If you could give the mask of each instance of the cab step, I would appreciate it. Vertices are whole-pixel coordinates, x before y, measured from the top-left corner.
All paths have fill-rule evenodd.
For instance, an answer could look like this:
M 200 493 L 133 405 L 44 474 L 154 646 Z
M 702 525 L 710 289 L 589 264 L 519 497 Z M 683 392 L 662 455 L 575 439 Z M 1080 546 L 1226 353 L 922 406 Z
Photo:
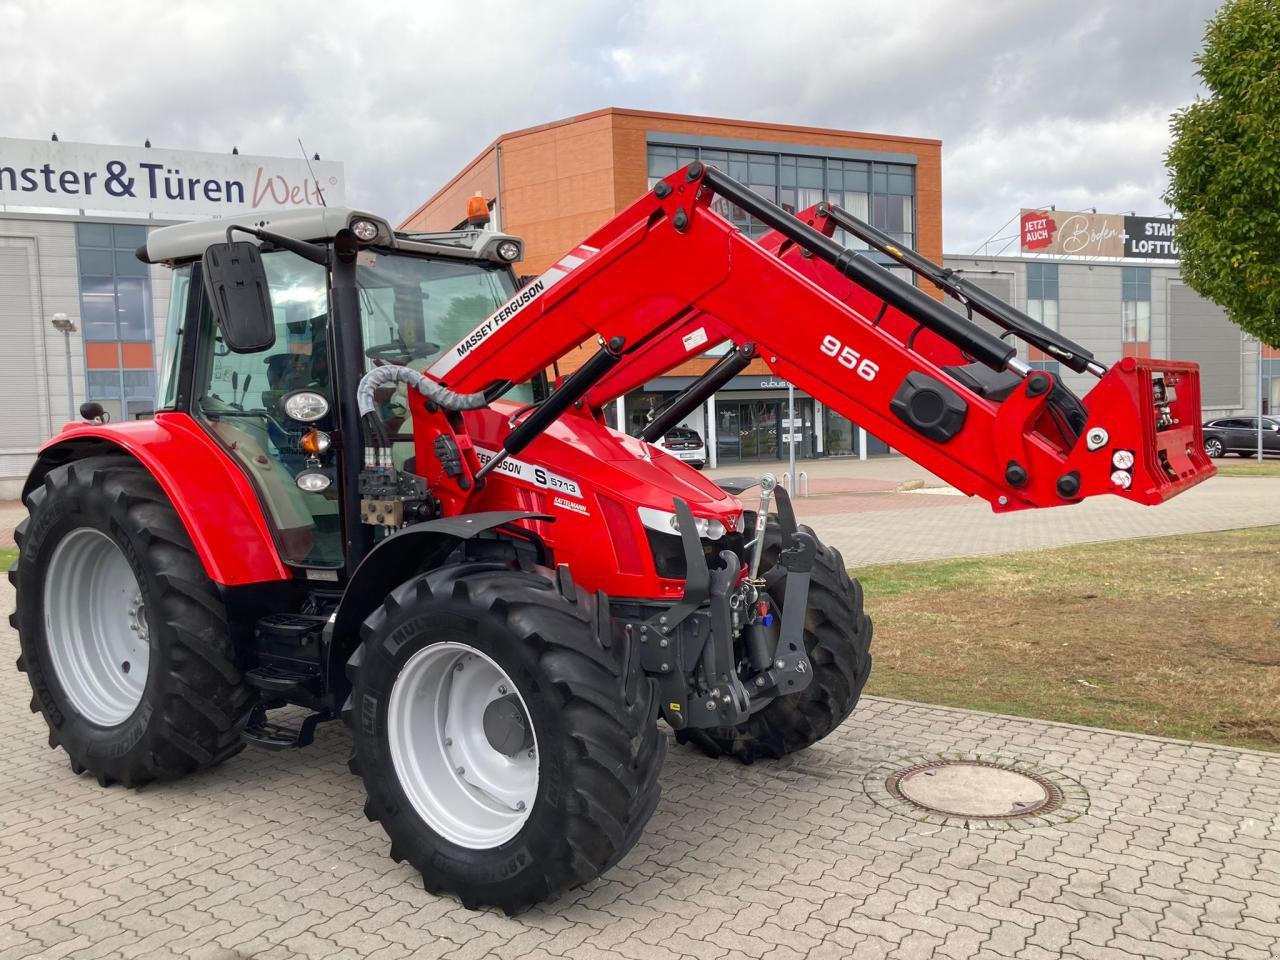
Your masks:
M 254 709 L 246 726 L 241 735 L 242 741 L 246 744 L 264 749 L 277 751 L 305 747 L 314 742 L 315 730 L 319 723 L 333 719 L 332 714 L 327 711 L 317 711 L 306 716 L 297 728 L 270 721 L 265 707 L 259 706 Z
M 245 673 L 245 680 L 251 686 L 276 698 L 286 699 L 307 692 L 320 678 L 319 672 L 305 667 L 288 667 L 275 664 L 268 664 L 251 669 Z

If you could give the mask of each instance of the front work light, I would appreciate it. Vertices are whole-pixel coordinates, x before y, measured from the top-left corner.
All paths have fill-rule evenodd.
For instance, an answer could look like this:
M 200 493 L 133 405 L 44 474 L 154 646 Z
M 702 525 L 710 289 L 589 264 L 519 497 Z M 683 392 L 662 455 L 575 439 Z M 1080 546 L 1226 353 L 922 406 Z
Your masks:
M 377 239 L 379 232 L 379 228 L 376 222 L 368 219 L 356 219 L 350 223 L 350 228 L 356 237 L 363 243 L 370 243 Z
M 499 243 L 496 249 L 498 254 L 502 259 L 510 262 L 518 259 L 520 255 L 520 246 L 515 241 L 507 240 Z
M 282 399 L 282 408 L 284 412 L 290 419 L 304 423 L 311 423 L 324 417 L 329 412 L 329 405 L 327 399 L 321 394 L 313 390 L 303 390 L 292 392 Z

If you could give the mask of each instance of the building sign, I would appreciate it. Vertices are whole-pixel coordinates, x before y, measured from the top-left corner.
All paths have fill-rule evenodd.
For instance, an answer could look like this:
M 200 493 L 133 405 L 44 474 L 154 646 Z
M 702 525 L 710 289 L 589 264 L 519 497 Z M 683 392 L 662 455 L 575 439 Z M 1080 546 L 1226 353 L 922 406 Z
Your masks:
M 1056 222 L 1050 212 L 1023 210 L 1021 214 L 1021 226 L 1022 240 L 1021 245 L 1023 252 L 1041 250 L 1052 244 L 1057 227 Z
M 1178 259 L 1178 253 L 1174 236 L 1175 222 L 1171 219 L 1069 211 L 1050 211 L 1022 209 L 1020 219 L 1021 249 L 1023 253 L 1042 253 L 1071 257 L 1099 257 L 1157 259 Z
M 1125 216 L 1125 239 L 1124 256 L 1130 258 L 1153 259 L 1180 259 L 1175 237 L 1176 221 L 1168 218 L 1154 218 L 1131 216 Z
M 216 216 L 260 210 L 343 204 L 345 197 L 344 167 L 340 162 L 224 154 L 0 138 L 0 206 L 126 212 L 184 217 Z

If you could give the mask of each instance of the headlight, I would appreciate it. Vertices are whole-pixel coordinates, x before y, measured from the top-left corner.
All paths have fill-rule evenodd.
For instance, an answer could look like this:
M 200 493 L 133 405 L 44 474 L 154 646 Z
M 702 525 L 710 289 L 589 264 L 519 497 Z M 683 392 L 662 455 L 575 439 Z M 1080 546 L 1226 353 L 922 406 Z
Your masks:
M 291 419 L 299 422 L 308 423 L 318 420 L 326 415 L 330 409 L 327 399 L 322 395 L 312 390 L 299 390 L 285 396 L 282 401 L 282 408 L 287 416 Z
M 499 256 L 504 260 L 511 262 L 517 260 L 520 256 L 521 251 L 519 244 L 510 240 L 506 240 L 499 243 L 496 248 Z
M 326 474 L 316 471 L 306 471 L 298 475 L 295 482 L 299 489 L 308 493 L 320 493 L 327 489 L 331 483 L 330 479 Z
M 643 526 L 658 532 L 680 535 L 679 519 L 674 513 L 646 507 L 638 507 L 638 513 Z M 697 534 L 700 538 L 718 540 L 726 535 L 726 528 L 720 520 L 695 517 L 694 521 Z
M 357 238 L 359 240 L 364 243 L 370 243 L 377 239 L 380 231 L 377 222 L 367 219 L 356 219 L 351 222 L 350 228 Z

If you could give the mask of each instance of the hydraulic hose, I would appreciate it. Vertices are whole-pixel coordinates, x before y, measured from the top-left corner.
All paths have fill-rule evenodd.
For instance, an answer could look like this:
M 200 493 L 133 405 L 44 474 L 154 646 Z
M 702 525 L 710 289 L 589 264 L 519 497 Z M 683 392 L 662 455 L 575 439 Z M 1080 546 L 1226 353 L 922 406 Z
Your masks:
M 375 392 L 377 388 L 394 383 L 404 383 L 438 405 L 449 410 L 457 411 L 481 409 L 489 405 L 484 393 L 458 393 L 447 388 L 416 370 L 409 367 L 396 365 L 385 365 L 373 368 L 362 377 L 358 384 L 356 396 L 361 418 L 376 411 Z

